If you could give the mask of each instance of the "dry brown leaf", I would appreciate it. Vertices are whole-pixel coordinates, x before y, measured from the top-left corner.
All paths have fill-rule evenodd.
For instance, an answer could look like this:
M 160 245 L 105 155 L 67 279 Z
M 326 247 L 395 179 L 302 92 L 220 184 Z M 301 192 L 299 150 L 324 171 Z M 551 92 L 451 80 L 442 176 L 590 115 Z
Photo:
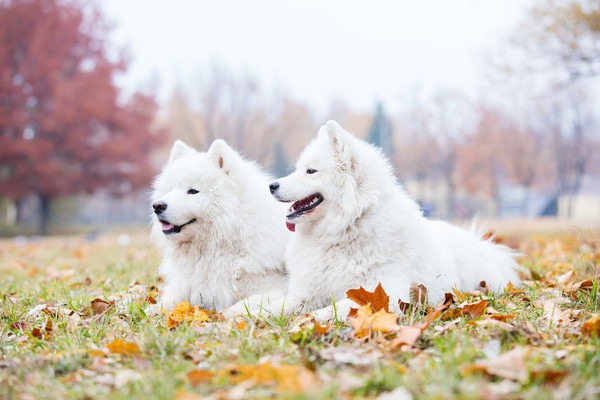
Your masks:
M 391 343 L 391 347 L 395 349 L 400 349 L 404 346 L 413 347 L 414 345 L 421 335 L 423 331 L 421 328 L 415 325 L 409 326 L 402 326 L 399 330 L 397 336 L 393 339 Z
M 530 372 L 530 380 L 536 381 L 540 381 L 546 384 L 556 384 L 563 380 L 568 374 L 568 372 L 563 370 L 535 370 Z
M 410 286 L 409 291 L 410 302 L 415 305 L 422 306 L 426 303 L 427 295 L 428 290 L 425 286 L 421 284 L 417 284 L 417 282 L 412 282 Z
M 138 345 L 134 342 L 128 342 L 123 339 L 117 339 L 112 342 L 106 345 L 106 346 L 110 353 L 116 354 L 120 354 L 126 356 L 131 356 L 139 353 L 140 350 Z
M 592 337 L 596 337 L 600 338 L 600 314 L 594 314 L 591 318 L 584 322 L 581 328 L 581 333 L 586 336 Z
M 96 298 L 91 301 L 89 306 L 84 309 L 81 313 L 85 318 L 88 318 L 103 315 L 114 306 L 114 302 L 109 302 L 99 298 Z
M 469 315 L 472 319 L 474 319 L 478 318 L 484 314 L 487 306 L 488 302 L 487 300 L 482 300 L 480 301 L 475 303 L 465 304 L 462 309 L 463 310 L 463 314 Z
M 42 340 L 48 340 L 50 337 L 52 333 L 53 327 L 52 320 L 48 319 L 47 318 L 45 325 L 39 328 L 37 327 L 32 330 L 31 335 L 36 338 Z
M 475 373 L 484 373 L 488 375 L 522 382 L 526 381 L 528 376 L 525 360 L 530 355 L 530 349 L 522 347 L 518 347 L 497 357 L 477 362 L 473 364 L 464 366 L 462 369 L 463 374 L 468 375 Z
M 348 298 L 356 303 L 360 306 L 370 304 L 372 310 L 376 312 L 382 309 L 389 313 L 389 297 L 385 291 L 380 282 L 373 292 L 366 291 L 362 286 L 358 289 L 351 289 L 346 292 Z
M 195 385 L 203 383 L 205 383 L 211 380 L 215 375 L 214 373 L 208 370 L 195 369 L 187 373 L 187 377 L 191 384 Z
M 429 325 L 442 316 L 442 314 L 448 310 L 453 303 L 453 295 L 449 293 L 445 293 L 445 297 L 443 301 L 434 308 L 430 309 L 428 313 L 424 319 L 417 324 L 422 330 L 428 329 Z
M 404 314 L 406 314 L 410 307 L 410 303 L 404 302 L 400 299 L 398 301 L 398 306 L 400 311 Z

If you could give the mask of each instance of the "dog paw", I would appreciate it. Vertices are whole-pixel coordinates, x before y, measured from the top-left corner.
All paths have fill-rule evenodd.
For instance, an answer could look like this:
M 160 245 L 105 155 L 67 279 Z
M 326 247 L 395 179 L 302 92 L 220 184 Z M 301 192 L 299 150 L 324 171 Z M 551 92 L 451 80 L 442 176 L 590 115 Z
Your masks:
M 334 314 L 333 309 L 332 307 L 327 307 L 312 312 L 311 314 L 317 321 L 322 322 L 326 322 L 334 318 Z

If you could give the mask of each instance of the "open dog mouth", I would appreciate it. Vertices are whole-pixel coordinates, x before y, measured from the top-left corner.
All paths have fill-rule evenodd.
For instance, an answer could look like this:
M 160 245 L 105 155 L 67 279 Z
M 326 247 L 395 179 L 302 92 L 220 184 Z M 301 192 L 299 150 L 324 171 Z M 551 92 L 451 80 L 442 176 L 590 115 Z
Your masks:
M 286 217 L 287 220 L 286 225 L 290 231 L 295 231 L 295 224 L 290 221 L 309 213 L 313 211 L 317 206 L 321 204 L 324 199 L 320 193 L 315 193 L 293 203 L 289 210 L 291 212 Z
M 196 221 L 196 219 L 193 219 L 184 224 L 180 225 L 175 225 L 163 219 L 159 219 L 159 221 L 162 225 L 162 231 L 165 235 L 176 234 L 174 233 L 179 233 L 183 227 L 192 223 Z

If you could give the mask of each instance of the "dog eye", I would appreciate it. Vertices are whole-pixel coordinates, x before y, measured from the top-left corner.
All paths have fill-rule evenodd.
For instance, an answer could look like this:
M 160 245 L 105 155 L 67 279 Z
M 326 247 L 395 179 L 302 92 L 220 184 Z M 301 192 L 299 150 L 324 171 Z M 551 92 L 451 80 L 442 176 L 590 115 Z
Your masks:
M 313 174 L 319 171 L 315 170 L 316 169 L 310 169 L 310 168 L 306 170 L 306 173 L 309 174 Z
M 191 195 L 199 193 L 199 191 L 194 189 L 190 189 L 187 191 L 188 192 L 186 193 Z

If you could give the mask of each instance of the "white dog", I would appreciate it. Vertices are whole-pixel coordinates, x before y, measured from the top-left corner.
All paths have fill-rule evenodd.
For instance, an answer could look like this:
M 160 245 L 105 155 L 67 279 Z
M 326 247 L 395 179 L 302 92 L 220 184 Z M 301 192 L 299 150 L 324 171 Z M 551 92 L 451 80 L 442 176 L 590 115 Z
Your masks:
M 205 308 L 221 310 L 248 296 L 266 293 L 284 293 L 287 286 L 287 276 L 284 266 L 284 251 L 289 238 L 289 233 L 281 222 L 285 215 L 285 205 L 277 203 L 269 193 L 268 184 L 272 179 L 255 164 L 244 159 L 222 140 L 216 140 L 206 153 L 198 152 L 180 141 L 174 143 L 169 160 L 155 181 L 152 202 L 155 215 L 152 236 L 162 253 L 163 259 L 159 270 L 167 279 L 161 304 L 168 309 L 185 300 Z
M 476 289 L 483 280 L 491 290 L 499 290 L 510 281 L 517 283 L 516 263 L 513 252 L 507 248 L 482 239 L 480 235 L 453 226 L 445 222 L 426 219 L 416 202 L 410 198 L 396 180 L 389 162 L 378 149 L 344 131 L 337 123 L 331 121 L 320 129 L 318 136 L 302 153 L 297 163 L 295 172 L 272 183 L 270 189 L 274 197 L 281 202 L 293 202 L 287 217 L 287 226 L 294 233 L 286 251 L 286 263 L 290 276 L 289 289 L 286 297 L 271 304 L 270 311 L 274 313 L 289 313 L 301 307 L 316 310 L 316 316 L 322 319 L 331 317 L 335 308 L 339 318 L 345 318 L 353 303 L 346 298 L 346 290 L 362 286 L 372 291 L 380 281 L 391 298 L 391 310 L 397 310 L 397 299 L 408 301 L 410 284 L 415 281 L 428 287 L 428 298 L 431 303 L 440 301 L 445 293 L 455 287 L 461 290 Z

